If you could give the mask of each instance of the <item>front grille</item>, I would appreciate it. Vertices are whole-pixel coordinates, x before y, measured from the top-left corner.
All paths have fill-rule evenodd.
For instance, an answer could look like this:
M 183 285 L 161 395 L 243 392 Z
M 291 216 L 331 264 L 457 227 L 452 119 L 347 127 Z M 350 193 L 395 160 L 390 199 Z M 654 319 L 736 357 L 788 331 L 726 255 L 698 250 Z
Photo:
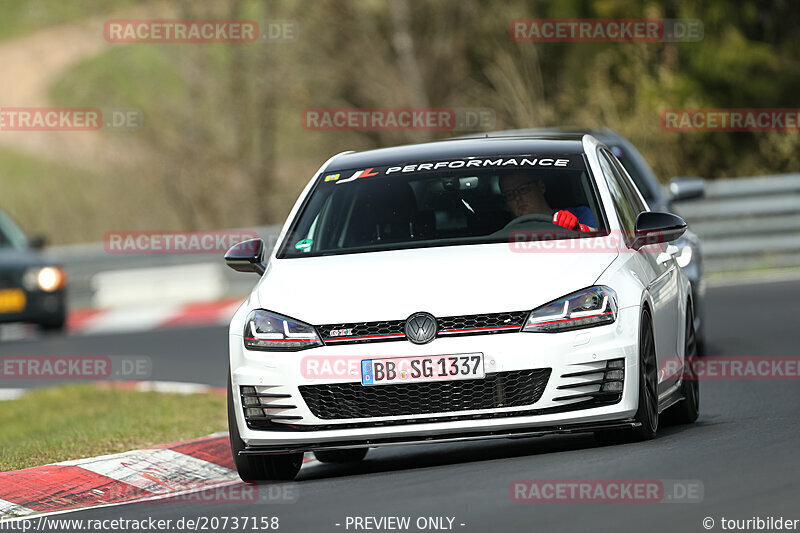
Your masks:
M 460 333 L 479 332 L 489 330 L 509 329 L 517 331 L 521 328 L 529 312 L 525 311 L 519 312 L 509 312 L 448 317 L 437 319 L 439 327 L 439 333 Z
M 444 317 L 437 317 L 438 332 L 437 336 L 470 335 L 511 332 L 516 332 L 521 329 L 529 312 L 525 311 L 512 312 L 490 313 Z M 405 340 L 405 320 L 391 320 L 386 321 L 329 324 L 316 326 L 318 333 L 325 344 L 377 342 L 399 340 Z
M 374 342 L 384 340 L 400 340 L 405 339 L 404 326 L 406 321 L 402 320 L 387 321 L 346 323 L 316 326 L 323 342 L 336 341 L 365 342 Z M 342 332 L 343 330 L 347 332 L 347 335 L 336 335 L 336 332 Z
M 327 420 L 414 415 L 527 406 L 541 399 L 552 369 L 546 368 L 488 374 L 485 379 L 477 379 L 397 384 L 365 387 L 358 383 L 347 383 L 300 386 L 299 390 L 309 408 L 316 417 Z

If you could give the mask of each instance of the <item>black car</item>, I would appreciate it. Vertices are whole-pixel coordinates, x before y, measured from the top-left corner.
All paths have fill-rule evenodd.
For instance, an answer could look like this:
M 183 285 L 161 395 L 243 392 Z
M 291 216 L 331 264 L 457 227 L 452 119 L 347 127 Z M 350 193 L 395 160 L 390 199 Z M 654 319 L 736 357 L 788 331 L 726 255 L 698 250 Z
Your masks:
M 45 242 L 42 238 L 28 239 L 23 232 L 6 213 L 0 210 L 0 323 L 19 322 L 35 323 L 45 330 L 63 330 L 66 320 L 66 302 L 65 291 L 66 279 L 63 269 L 59 266 L 47 261 L 40 252 Z
M 569 136 L 579 134 L 589 134 L 606 144 L 615 156 L 619 159 L 653 211 L 675 213 L 673 202 L 702 197 L 705 192 L 705 181 L 701 178 L 673 178 L 669 186 L 669 194 L 665 193 L 655 175 L 642 155 L 626 138 L 609 128 L 595 129 L 565 128 L 530 129 L 509 130 L 469 136 L 491 137 L 528 135 Z M 684 271 L 692 286 L 698 354 L 705 353 L 705 342 L 703 312 L 703 302 L 705 291 L 703 275 L 701 242 L 698 236 L 689 229 L 682 236 L 671 244 L 678 248 L 675 254 L 678 263 Z

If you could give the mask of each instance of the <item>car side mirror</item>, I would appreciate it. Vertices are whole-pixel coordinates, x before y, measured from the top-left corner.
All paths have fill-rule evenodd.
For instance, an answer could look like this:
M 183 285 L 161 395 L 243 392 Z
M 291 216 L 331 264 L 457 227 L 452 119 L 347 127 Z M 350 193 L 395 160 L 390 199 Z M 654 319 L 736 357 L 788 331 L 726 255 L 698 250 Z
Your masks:
M 264 261 L 265 251 L 265 244 L 263 239 L 259 238 L 241 242 L 233 246 L 226 252 L 224 256 L 227 266 L 239 272 L 254 272 L 262 275 L 266 269 L 266 265 Z
M 683 201 L 703 197 L 705 194 L 706 183 L 703 178 L 695 177 L 676 177 L 671 180 L 669 187 L 672 201 Z
M 47 242 L 47 238 L 42 235 L 38 235 L 31 237 L 28 241 L 28 245 L 30 249 L 37 250 L 42 250 L 46 246 Z
M 646 245 L 668 242 L 678 239 L 687 230 L 687 223 L 680 217 L 671 213 L 651 212 L 646 211 L 639 214 L 636 220 L 632 247 L 637 250 Z

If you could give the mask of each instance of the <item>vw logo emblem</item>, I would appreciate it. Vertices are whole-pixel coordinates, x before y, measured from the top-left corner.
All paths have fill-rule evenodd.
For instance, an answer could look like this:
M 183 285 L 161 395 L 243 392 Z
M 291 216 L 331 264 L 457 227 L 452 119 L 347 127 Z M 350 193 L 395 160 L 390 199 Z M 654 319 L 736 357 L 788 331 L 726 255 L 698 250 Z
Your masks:
M 405 332 L 406 336 L 412 343 L 419 344 L 425 344 L 430 342 L 436 337 L 438 330 L 438 326 L 435 317 L 428 313 L 421 312 L 411 315 L 407 320 L 405 326 Z

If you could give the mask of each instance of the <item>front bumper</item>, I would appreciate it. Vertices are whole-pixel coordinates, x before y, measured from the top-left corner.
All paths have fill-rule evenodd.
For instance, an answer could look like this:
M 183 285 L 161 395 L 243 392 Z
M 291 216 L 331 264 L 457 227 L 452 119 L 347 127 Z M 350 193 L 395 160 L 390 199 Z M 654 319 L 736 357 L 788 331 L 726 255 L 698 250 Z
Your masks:
M 282 353 L 245 350 L 240 335 L 230 334 L 231 374 L 234 406 L 240 435 L 246 446 L 245 453 L 282 453 L 328 449 L 497 438 L 526 437 L 547 434 L 631 427 L 637 404 L 639 307 L 620 309 L 616 322 L 610 325 L 563 333 L 509 333 L 460 337 L 438 338 L 429 344 L 415 345 L 406 341 L 340 346 L 326 346 L 298 352 Z M 308 357 L 324 360 L 356 360 L 385 357 L 461 354 L 483 352 L 486 375 L 530 369 L 550 369 L 549 378 L 539 398 L 531 405 L 404 415 L 333 419 L 318 417 L 304 399 L 300 387 L 325 383 L 360 383 L 360 374 L 333 377 L 308 375 Z M 624 385 L 617 402 L 593 407 L 578 399 L 563 400 L 564 396 L 599 390 L 596 377 L 610 360 L 624 360 Z M 248 427 L 240 392 L 242 386 L 255 387 L 257 392 L 275 396 L 260 404 L 279 417 L 267 429 Z M 235 319 L 231 331 L 242 331 Z
M 514 429 L 494 431 L 474 431 L 457 434 L 425 436 L 401 436 L 367 439 L 332 441 L 316 443 L 255 445 L 249 445 L 238 454 L 242 455 L 270 455 L 320 451 L 383 447 L 388 446 L 462 442 L 478 440 L 526 438 L 598 431 L 631 429 L 641 426 L 640 422 L 628 417 L 628 419 L 614 421 L 537 427 L 533 429 Z
M 52 292 L 34 291 L 23 290 L 25 297 L 25 308 L 18 312 L 0 312 L 0 323 L 21 322 L 30 322 L 40 324 L 63 323 L 66 315 L 66 291 L 63 289 Z

